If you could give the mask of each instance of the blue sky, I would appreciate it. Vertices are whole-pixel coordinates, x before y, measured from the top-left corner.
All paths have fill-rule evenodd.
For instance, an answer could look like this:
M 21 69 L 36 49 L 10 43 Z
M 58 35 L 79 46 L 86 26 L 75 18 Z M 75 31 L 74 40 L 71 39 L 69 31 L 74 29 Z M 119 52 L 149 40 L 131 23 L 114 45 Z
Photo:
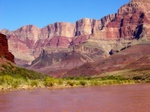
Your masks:
M 57 22 L 74 22 L 82 18 L 88 18 L 99 19 L 106 15 L 116 13 L 119 7 L 120 7 L 124 4 L 128 3 L 131 0 L 0 0 L 0 29 L 4 29 L 15 30 L 24 25 L 27 25 L 32 24 L 40 28 L 41 28 L 49 24 Z

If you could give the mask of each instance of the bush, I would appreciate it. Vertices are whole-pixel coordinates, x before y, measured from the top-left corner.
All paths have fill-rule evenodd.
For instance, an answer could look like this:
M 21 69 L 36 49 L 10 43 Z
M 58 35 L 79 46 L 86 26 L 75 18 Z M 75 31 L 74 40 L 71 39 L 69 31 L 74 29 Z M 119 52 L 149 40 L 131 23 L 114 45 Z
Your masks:
M 20 83 L 21 84 L 20 80 L 17 80 L 13 82 L 12 87 L 15 88 L 19 87 Z
M 63 80 L 62 79 L 58 79 L 58 84 L 61 85 L 63 84 Z
M 38 80 L 32 80 L 30 83 L 31 86 L 33 87 L 37 87 L 38 85 Z
M 4 64 L 1 65 L 2 69 L 2 70 L 0 74 L 1 75 L 8 75 L 16 78 L 20 77 L 18 78 L 27 78 L 32 80 L 37 79 L 43 79 L 47 76 L 40 73 L 38 73 L 36 72 L 31 70 L 27 70 L 27 69 L 14 66 L 12 66 L 14 65 L 9 62 L 8 65 Z
M 46 87 L 50 87 L 54 86 L 54 85 L 56 82 L 57 81 L 53 78 L 48 78 L 48 77 L 44 79 L 44 84 Z
M 1 84 L 7 83 L 5 84 L 11 85 L 13 81 L 13 78 L 12 77 L 8 75 L 3 75 L 5 76 L 1 76 L 0 80 Z
M 71 81 L 67 81 L 67 85 L 74 86 L 75 84 L 75 82 Z
M 104 80 L 125 80 L 127 79 L 121 76 L 115 76 L 111 75 L 113 76 L 106 76 L 101 79 Z
M 86 81 L 82 80 L 78 83 L 80 83 L 80 85 L 84 86 L 88 83 Z
M 20 79 L 16 79 L 8 75 L 3 75 L 5 76 L 0 76 L 0 85 L 8 85 L 12 87 L 12 88 L 16 88 L 22 83 Z
M 100 84 L 99 83 L 97 80 L 92 80 L 91 83 L 91 85 L 95 86 Z

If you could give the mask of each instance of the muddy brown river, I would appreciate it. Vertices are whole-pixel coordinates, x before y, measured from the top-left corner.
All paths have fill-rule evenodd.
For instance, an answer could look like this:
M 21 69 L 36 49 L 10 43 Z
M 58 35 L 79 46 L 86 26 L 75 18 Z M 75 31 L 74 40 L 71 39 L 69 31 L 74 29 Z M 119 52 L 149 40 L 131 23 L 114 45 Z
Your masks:
M 150 84 L 138 84 L 134 85 L 124 85 L 114 86 L 92 87 L 81 88 L 59 89 L 45 89 L 25 90 L 9 92 L 0 92 L 0 112 L 150 112 Z

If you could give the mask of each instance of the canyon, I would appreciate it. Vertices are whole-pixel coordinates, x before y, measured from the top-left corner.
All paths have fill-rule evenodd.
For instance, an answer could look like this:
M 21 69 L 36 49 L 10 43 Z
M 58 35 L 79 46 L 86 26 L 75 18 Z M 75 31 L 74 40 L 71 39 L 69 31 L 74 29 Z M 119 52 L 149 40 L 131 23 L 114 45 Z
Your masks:
M 14 63 L 14 55 L 13 57 L 12 52 L 11 54 L 8 50 L 8 42 L 6 36 L 2 34 L 0 34 L 0 56 L 1 60 L 0 58 L 1 62 L 0 60 L 1 64 L 3 60 L 4 61 L 6 59 L 10 61 Z M 5 59 L 3 59 L 4 57 Z
M 111 71 L 125 69 L 131 69 L 135 67 L 139 62 L 143 63 L 146 67 L 149 66 L 145 63 L 149 62 L 150 46 L 149 48 L 150 42 L 150 0 L 132 0 L 128 3 L 119 8 L 117 13 L 108 15 L 104 17 L 99 20 L 84 18 L 75 22 L 76 23 L 59 22 L 45 26 L 44 28 L 39 28 L 33 25 L 24 26 L 14 31 L 10 31 L 5 29 L 1 30 L 0 32 L 6 35 L 8 40 L 9 47 L 9 51 L 15 56 L 15 63 L 19 66 L 23 67 L 51 75 L 52 76 L 57 77 L 89 75 L 93 75 L 103 73 L 107 71 Z

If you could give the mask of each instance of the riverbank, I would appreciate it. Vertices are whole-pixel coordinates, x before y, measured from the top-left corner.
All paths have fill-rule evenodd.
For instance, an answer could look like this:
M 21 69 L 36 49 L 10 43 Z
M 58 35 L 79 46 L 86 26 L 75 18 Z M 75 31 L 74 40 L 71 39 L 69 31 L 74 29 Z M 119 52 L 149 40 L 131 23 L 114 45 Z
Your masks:
M 76 87 L 95 86 L 111 85 L 128 84 L 133 84 L 137 83 L 150 82 L 150 76 L 148 71 L 147 70 L 143 72 L 143 71 L 138 72 L 137 70 L 135 71 L 122 71 L 108 72 L 108 73 L 104 75 L 102 74 L 94 76 L 86 77 L 87 76 L 81 77 L 72 77 L 60 78 L 56 78 L 50 77 L 50 76 L 35 72 L 36 71 L 29 70 L 15 66 L 12 63 L 8 62 L 6 66 L 6 64 L 2 64 L 0 67 L 0 91 L 5 91 L 22 90 L 28 90 L 36 88 L 69 88 Z M 141 74 L 142 72 L 142 76 Z
M 145 83 L 149 81 L 137 80 L 136 80 L 125 78 L 121 76 L 108 76 L 99 78 L 85 77 L 67 78 L 58 78 L 46 77 L 43 79 L 39 79 L 34 80 L 28 79 L 19 78 L 17 79 L 13 77 L 6 75 L 4 76 L 0 76 L 0 91 L 6 91 L 23 90 L 29 90 L 37 88 L 50 88 L 54 89 L 65 88 L 82 87 L 97 86 L 114 85 L 128 84 Z

